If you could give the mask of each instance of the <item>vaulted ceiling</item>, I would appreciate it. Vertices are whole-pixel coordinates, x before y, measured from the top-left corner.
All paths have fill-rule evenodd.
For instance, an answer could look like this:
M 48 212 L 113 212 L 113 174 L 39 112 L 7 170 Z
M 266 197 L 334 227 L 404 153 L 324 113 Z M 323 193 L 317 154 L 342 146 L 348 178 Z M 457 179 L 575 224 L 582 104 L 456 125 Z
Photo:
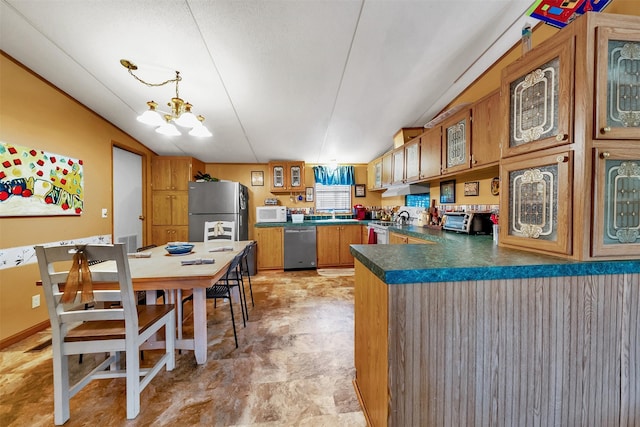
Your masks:
M 0 48 L 29 68 L 160 155 L 190 155 L 207 162 L 236 163 L 262 163 L 272 160 L 303 160 L 310 163 L 365 163 L 393 147 L 392 137 L 399 128 L 423 126 L 518 40 L 524 21 L 536 22 L 523 15 L 533 0 L 95 0 L 0 0 Z M 152 99 L 163 107 L 175 94 L 175 86 L 148 87 L 135 80 L 120 63 L 120 59 L 127 59 L 139 66 L 137 74 L 148 82 L 160 82 L 173 78 L 176 70 L 181 72 L 180 97 L 194 105 L 192 112 L 203 115 L 213 137 L 165 137 L 135 119 Z

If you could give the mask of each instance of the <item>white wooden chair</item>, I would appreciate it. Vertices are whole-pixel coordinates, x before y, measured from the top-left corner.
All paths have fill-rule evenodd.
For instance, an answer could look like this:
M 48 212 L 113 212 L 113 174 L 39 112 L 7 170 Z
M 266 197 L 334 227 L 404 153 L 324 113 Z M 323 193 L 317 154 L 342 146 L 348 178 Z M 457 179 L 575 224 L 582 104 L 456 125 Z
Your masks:
M 222 239 L 233 241 L 237 240 L 235 224 L 235 221 L 211 221 L 209 222 L 205 222 L 204 229 L 204 240 L 205 242 L 213 240 Z
M 137 305 L 132 283 L 126 251 L 123 244 L 110 245 L 80 245 L 45 247 L 35 246 L 52 332 L 54 393 L 54 421 L 57 426 L 65 423 L 70 417 L 70 399 L 93 379 L 126 377 L 127 419 L 134 419 L 140 411 L 140 393 L 165 365 L 168 372 L 175 367 L 175 309 L 173 305 Z M 111 353 L 108 357 L 77 383 L 70 385 L 68 361 L 68 354 Z M 139 347 L 163 327 L 165 331 L 166 351 L 150 369 L 140 369 Z M 101 301 L 119 301 L 121 306 L 103 309 L 99 308 L 85 310 L 84 291 L 93 284 L 88 282 L 118 284 L 109 290 L 92 290 L 98 308 Z M 89 268 L 81 259 L 97 259 L 115 262 L 115 270 L 100 263 L 90 274 L 91 280 L 82 271 Z M 72 288 L 74 283 L 84 290 L 73 297 L 70 303 L 64 303 L 60 284 Z M 126 354 L 126 370 L 120 369 L 120 354 L 123 350 Z M 70 261 L 80 265 L 79 270 L 68 270 Z M 80 278 L 65 285 L 68 276 Z

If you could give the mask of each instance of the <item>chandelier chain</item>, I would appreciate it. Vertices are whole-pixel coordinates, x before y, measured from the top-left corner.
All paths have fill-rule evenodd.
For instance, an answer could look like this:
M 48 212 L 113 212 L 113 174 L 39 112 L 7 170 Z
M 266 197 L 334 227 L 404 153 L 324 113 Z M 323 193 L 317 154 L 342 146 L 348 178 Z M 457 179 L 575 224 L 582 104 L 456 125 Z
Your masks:
M 179 76 L 179 71 L 176 71 L 176 78 L 167 80 L 163 82 L 159 83 L 150 83 L 145 81 L 134 74 L 131 69 L 128 69 L 129 74 L 133 76 L 136 80 L 149 87 L 158 87 L 166 85 L 166 84 L 175 82 L 177 83 L 183 79 Z M 177 88 L 176 91 L 177 93 Z

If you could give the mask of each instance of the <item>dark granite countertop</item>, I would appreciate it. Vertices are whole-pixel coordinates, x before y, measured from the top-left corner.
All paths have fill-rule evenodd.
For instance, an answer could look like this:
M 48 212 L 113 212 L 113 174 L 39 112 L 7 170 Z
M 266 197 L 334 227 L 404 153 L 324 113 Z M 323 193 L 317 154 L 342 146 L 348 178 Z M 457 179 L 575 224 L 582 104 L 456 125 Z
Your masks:
M 581 262 L 523 251 L 499 247 L 493 241 L 492 235 L 469 235 L 414 226 L 389 227 L 389 231 L 428 240 L 435 244 L 375 245 L 351 245 L 351 254 L 383 281 L 388 284 L 401 284 L 427 282 L 506 279 L 573 276 L 630 273 L 640 273 L 640 260 L 624 261 L 599 261 Z
M 260 223 L 255 223 L 254 226 L 258 228 L 281 227 L 292 227 L 315 226 L 338 225 L 367 225 L 371 220 L 362 220 L 340 219 L 316 219 L 314 220 L 306 220 L 302 222 L 298 223 L 290 222 L 292 221 L 284 222 Z

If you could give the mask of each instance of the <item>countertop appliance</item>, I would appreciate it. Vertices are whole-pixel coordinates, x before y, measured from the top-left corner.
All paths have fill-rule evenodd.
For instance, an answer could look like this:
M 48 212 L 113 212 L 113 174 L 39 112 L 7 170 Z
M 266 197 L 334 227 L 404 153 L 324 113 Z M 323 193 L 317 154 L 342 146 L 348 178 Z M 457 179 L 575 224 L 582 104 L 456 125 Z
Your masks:
M 286 206 L 257 206 L 256 209 L 256 222 L 260 223 L 265 222 L 287 222 Z
M 491 219 L 490 221 L 491 212 L 445 212 L 446 219 L 442 228 L 446 230 L 469 234 L 492 234 L 493 226 Z
M 312 269 L 316 269 L 316 227 L 308 227 L 303 226 L 299 227 L 284 227 L 284 270 Z
M 234 221 L 236 225 L 236 234 L 239 240 L 248 240 L 248 213 L 249 197 L 247 187 L 237 182 L 222 182 L 190 182 L 188 203 L 189 213 L 189 241 L 203 241 L 204 235 L 204 222 L 209 221 Z

